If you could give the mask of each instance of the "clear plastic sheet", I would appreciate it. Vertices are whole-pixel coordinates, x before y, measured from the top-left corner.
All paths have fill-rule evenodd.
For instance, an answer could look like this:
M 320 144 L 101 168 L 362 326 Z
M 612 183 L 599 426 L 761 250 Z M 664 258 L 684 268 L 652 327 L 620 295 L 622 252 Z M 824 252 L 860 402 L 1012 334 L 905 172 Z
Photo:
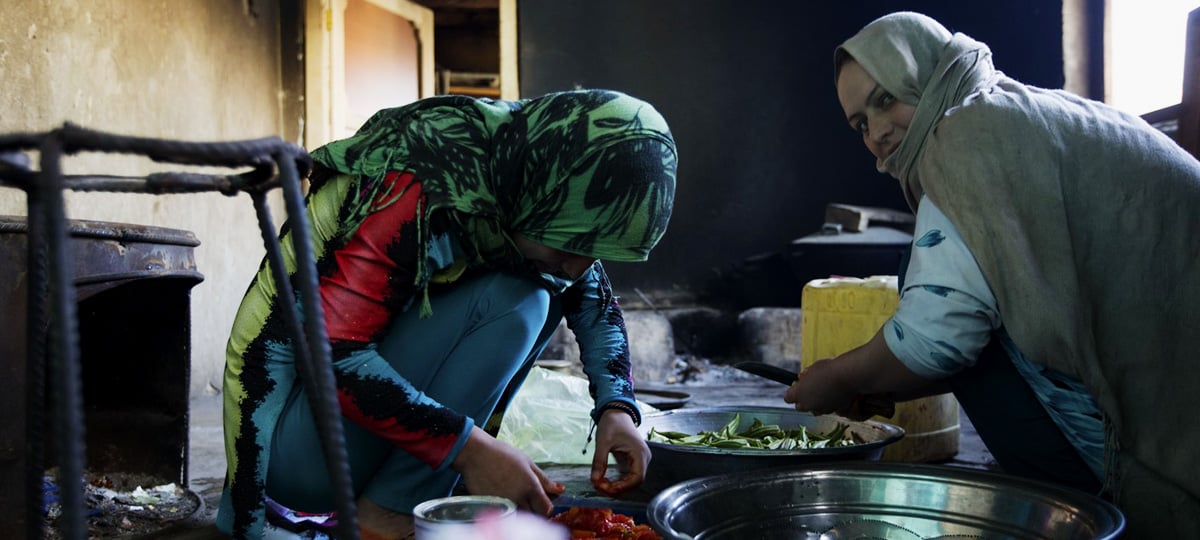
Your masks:
M 588 392 L 588 381 L 582 378 L 534 366 L 506 411 L 497 438 L 513 445 L 537 463 L 570 464 L 590 464 L 595 445 L 588 437 L 592 425 L 590 414 L 594 404 Z M 639 401 L 644 415 L 658 410 Z

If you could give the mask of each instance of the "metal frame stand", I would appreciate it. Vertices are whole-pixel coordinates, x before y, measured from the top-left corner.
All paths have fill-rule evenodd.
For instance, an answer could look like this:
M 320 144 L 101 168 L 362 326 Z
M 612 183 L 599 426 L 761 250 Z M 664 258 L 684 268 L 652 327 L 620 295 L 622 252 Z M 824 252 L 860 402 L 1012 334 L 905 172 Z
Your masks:
M 210 143 L 174 141 L 117 135 L 91 130 L 70 124 L 49 132 L 0 135 L 0 186 L 25 190 L 28 210 L 28 355 L 26 367 L 27 419 L 24 437 L 26 457 L 24 537 L 32 540 L 43 537 L 42 511 L 45 420 L 43 387 L 51 382 L 59 486 L 63 510 L 60 520 L 64 539 L 87 539 L 82 480 L 85 462 L 76 295 L 67 249 L 67 221 L 63 190 L 163 194 L 220 192 L 231 197 L 246 191 L 253 201 L 272 274 L 282 297 L 299 297 L 304 319 L 292 302 L 282 314 L 294 337 L 298 374 L 312 405 L 337 503 L 339 539 L 359 539 L 356 512 L 322 308 L 317 293 L 317 278 L 300 181 L 312 164 L 304 149 L 276 138 Z M 80 152 L 139 154 L 158 162 L 183 165 L 223 167 L 247 172 L 225 175 L 176 172 L 155 173 L 142 177 L 99 175 L 63 175 L 61 157 Z M 274 188 L 282 188 L 296 256 L 296 292 L 285 268 L 277 233 L 265 197 Z M 39 153 L 40 171 L 31 166 L 26 151 Z

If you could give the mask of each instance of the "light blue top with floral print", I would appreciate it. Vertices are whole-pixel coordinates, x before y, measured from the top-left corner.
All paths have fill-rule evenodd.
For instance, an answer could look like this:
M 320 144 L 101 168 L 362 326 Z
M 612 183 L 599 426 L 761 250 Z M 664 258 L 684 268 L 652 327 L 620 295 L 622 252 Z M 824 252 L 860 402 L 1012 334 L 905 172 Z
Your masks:
M 1025 357 L 1005 331 L 996 300 L 977 263 L 952 223 L 928 198 L 922 197 L 918 208 L 912 253 L 906 273 L 899 308 L 884 329 L 886 343 L 899 360 L 915 373 L 926 378 L 940 379 L 972 366 L 994 334 L 1053 420 L 1098 478 L 1104 478 L 1104 438 L 1103 415 L 1094 399 L 1079 380 L 1037 364 Z

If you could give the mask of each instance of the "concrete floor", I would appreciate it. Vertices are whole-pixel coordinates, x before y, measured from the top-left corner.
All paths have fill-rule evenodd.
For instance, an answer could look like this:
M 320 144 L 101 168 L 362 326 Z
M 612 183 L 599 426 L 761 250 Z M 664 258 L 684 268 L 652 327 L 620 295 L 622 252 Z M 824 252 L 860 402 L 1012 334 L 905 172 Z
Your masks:
M 191 403 L 190 448 L 189 467 L 190 489 L 204 500 L 204 507 L 190 518 L 182 520 L 155 534 L 153 538 L 200 540 L 224 538 L 213 525 L 225 469 L 221 420 L 221 396 L 215 395 L 194 398 Z M 783 386 L 734 371 L 734 376 L 721 369 L 723 375 L 693 382 L 654 387 L 689 393 L 691 397 L 684 407 L 703 407 L 729 405 L 758 406 L 787 406 L 782 401 Z M 959 415 L 962 423 L 959 452 L 954 458 L 943 463 L 950 465 L 984 469 L 994 468 L 994 462 L 965 416 Z M 588 467 L 549 465 L 544 468 L 551 477 L 567 486 L 564 500 L 594 500 L 603 497 L 595 493 L 588 479 Z M 655 494 L 643 490 L 622 496 L 622 501 L 613 501 L 616 508 L 625 503 L 643 504 Z

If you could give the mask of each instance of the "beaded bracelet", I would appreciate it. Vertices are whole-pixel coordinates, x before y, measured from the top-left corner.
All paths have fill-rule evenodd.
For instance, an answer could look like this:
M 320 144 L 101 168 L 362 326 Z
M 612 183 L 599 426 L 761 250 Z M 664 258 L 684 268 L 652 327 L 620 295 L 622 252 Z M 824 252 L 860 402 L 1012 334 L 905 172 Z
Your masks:
M 619 410 L 630 415 L 636 425 L 640 426 L 641 420 L 641 416 L 638 410 L 630 404 L 620 401 L 612 401 L 601 407 L 598 416 L 602 416 L 604 411 L 611 409 Z

